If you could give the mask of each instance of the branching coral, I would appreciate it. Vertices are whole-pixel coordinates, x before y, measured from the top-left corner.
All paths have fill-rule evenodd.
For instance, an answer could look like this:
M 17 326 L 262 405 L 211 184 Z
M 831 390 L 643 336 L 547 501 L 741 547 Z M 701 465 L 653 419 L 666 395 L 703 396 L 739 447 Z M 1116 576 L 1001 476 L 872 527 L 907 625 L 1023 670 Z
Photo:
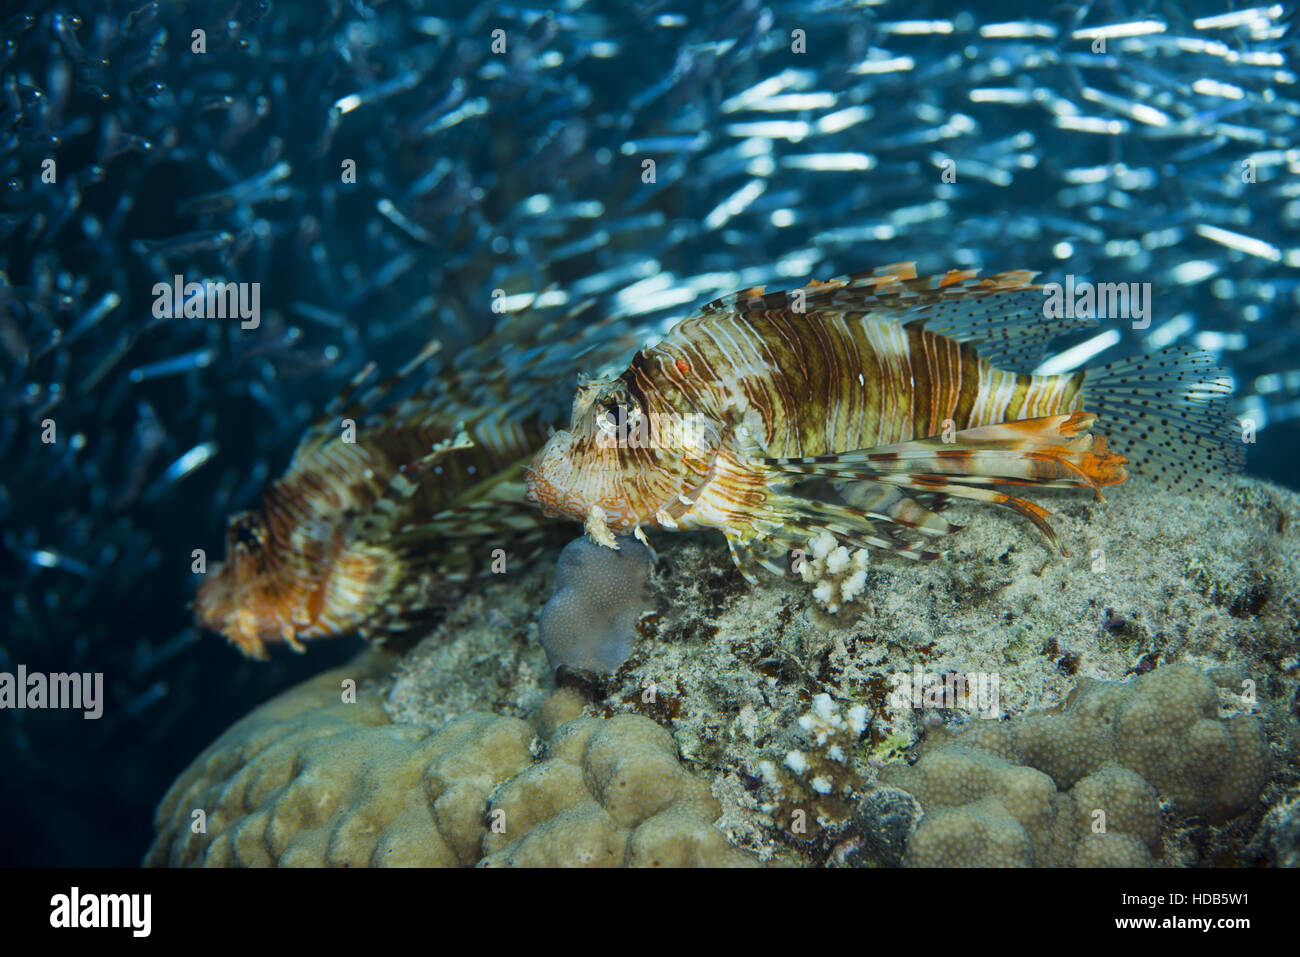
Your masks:
M 799 565 L 799 573 L 805 582 L 815 583 L 813 596 L 833 614 L 843 604 L 853 601 L 865 591 L 869 551 L 865 549 L 856 549 L 852 551 L 837 543 L 834 537 L 824 531 L 809 542 L 809 553 Z

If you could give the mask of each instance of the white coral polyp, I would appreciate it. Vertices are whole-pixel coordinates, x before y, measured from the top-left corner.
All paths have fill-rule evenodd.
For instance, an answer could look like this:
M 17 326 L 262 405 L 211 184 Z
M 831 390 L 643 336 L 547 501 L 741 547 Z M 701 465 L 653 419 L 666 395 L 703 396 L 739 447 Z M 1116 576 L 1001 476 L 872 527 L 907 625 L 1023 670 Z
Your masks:
M 800 576 L 806 582 L 814 584 L 813 595 L 829 612 L 836 613 L 841 605 L 852 601 L 865 592 L 869 557 L 866 549 L 851 550 L 837 543 L 836 538 L 823 529 L 807 543 L 809 557 L 800 566 Z

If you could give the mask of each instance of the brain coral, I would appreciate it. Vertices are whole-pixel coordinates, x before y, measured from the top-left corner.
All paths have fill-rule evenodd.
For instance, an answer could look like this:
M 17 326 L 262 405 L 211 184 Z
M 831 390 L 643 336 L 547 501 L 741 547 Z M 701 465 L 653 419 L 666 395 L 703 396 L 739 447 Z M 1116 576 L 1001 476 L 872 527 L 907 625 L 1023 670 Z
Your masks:
M 913 796 L 924 813 L 907 843 L 903 862 L 912 866 L 1142 866 L 1152 864 L 1160 836 L 1161 800 L 1178 816 L 1217 822 L 1242 812 L 1256 800 L 1269 774 L 1268 748 L 1259 720 L 1249 716 L 1219 719 L 1216 686 L 1194 666 L 1170 665 L 1127 683 L 1083 680 L 1060 712 L 1032 715 L 1001 724 L 985 723 L 925 751 L 916 765 L 891 767 L 882 772 L 882 781 Z M 878 796 L 870 806 L 885 806 Z
M 438 730 L 390 723 L 379 696 L 363 689 L 352 704 L 341 701 L 340 684 L 345 678 L 362 679 L 385 664 L 377 653 L 368 653 L 348 668 L 328 672 L 266 703 L 228 730 L 184 772 L 161 802 L 155 818 L 157 838 L 145 861 L 152 866 L 467 866 L 483 860 L 496 865 L 558 864 L 579 866 L 738 865 L 751 860 L 711 825 L 720 812 L 707 787 L 681 767 L 671 737 L 648 718 L 569 718 L 581 708 L 561 692 L 542 709 L 541 729 L 549 744 L 539 746 L 534 727 L 516 718 L 474 713 L 455 718 Z M 535 761 L 533 751 L 545 751 L 547 760 Z M 195 825 L 201 810 L 205 826 Z
M 490 803 L 490 815 L 508 823 L 503 832 L 488 834 L 486 864 L 513 866 L 730 866 L 750 863 L 748 856 L 729 845 L 722 833 L 711 826 L 721 811 L 706 785 L 686 772 L 678 762 L 676 746 L 669 734 L 651 720 L 633 714 L 604 719 L 580 716 L 561 725 L 549 743 L 551 757 L 510 780 L 495 792 Z
M 630 536 L 619 536 L 617 550 L 594 543 L 584 536 L 569 543 L 561 552 L 557 565 L 555 593 L 542 609 L 538 631 L 553 669 L 561 666 L 601 673 L 613 673 L 629 657 L 637 618 L 647 610 L 646 584 L 653 556 L 648 547 Z

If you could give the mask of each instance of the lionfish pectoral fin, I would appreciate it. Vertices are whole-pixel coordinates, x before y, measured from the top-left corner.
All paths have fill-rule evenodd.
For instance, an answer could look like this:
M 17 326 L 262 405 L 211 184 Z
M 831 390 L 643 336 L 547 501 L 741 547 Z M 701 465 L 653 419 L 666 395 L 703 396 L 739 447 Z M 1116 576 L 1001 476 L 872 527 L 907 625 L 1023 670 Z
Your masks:
M 789 494 L 776 493 L 771 503 L 786 516 L 785 525 L 775 537 L 784 541 L 792 548 L 806 548 L 809 541 L 824 531 L 849 549 L 870 549 L 886 551 L 918 561 L 930 561 L 941 557 L 938 552 L 918 548 L 905 534 L 915 532 L 936 536 L 960 530 L 960 526 L 954 525 L 910 499 L 903 498 L 889 508 L 866 510 L 846 505 Z
M 802 541 L 788 546 L 781 535 L 762 537 L 747 535 L 738 528 L 728 528 L 724 531 L 733 563 L 744 579 L 753 586 L 759 583 L 759 570 L 763 569 L 779 577 L 789 577 L 790 571 L 777 560 L 778 556 L 783 556 L 787 547 L 805 547 Z
M 939 553 L 920 549 L 900 535 L 901 530 L 914 530 L 924 524 L 932 535 L 959 529 L 931 512 L 926 520 L 917 512 L 910 513 L 915 520 L 903 518 L 906 507 L 900 509 L 897 517 L 806 497 L 784 491 L 779 487 L 788 477 L 760 467 L 758 473 L 771 482 L 761 502 L 748 502 L 724 528 L 733 561 L 743 577 L 752 584 L 757 582 L 760 568 L 786 579 L 797 575 L 797 558 L 806 553 L 815 539 L 825 532 L 846 548 L 886 551 L 914 560 L 927 561 L 940 557 Z
M 357 419 L 374 409 L 390 391 L 441 349 L 441 343 L 437 340 L 431 340 L 404 366 L 392 375 L 373 386 L 358 398 L 357 394 L 373 374 L 377 363 L 371 362 L 364 366 L 334 397 L 305 431 L 300 443 L 300 448 L 324 438 L 334 438 L 338 421 L 345 419 Z
M 615 535 L 608 526 L 604 510 L 599 505 L 592 505 L 588 511 L 584 525 L 584 530 L 594 543 L 616 550 L 620 548 Z
M 771 459 L 746 459 L 740 468 L 725 471 L 725 494 L 717 487 L 700 498 L 713 510 L 721 513 L 712 524 L 724 531 L 735 566 L 750 584 L 757 582 L 760 569 L 787 578 L 798 575 L 798 559 L 806 553 L 814 540 L 827 533 L 845 548 L 885 551 L 913 560 L 928 561 L 940 557 L 939 553 L 918 548 L 907 536 L 916 532 L 933 537 L 960 530 L 916 500 L 888 490 L 886 496 L 875 495 L 870 509 L 834 502 L 793 489 L 791 476 L 781 465 L 795 460 Z M 939 496 L 931 495 L 928 500 L 938 508 Z
M 1065 553 L 1046 519 L 1050 513 L 1038 506 L 984 486 L 999 485 L 1067 486 L 1097 489 L 1125 480 L 1124 458 L 1109 451 L 1103 438 L 1087 432 L 1096 418 L 1091 413 L 1077 413 L 1014 421 L 960 431 L 945 439 L 938 437 L 833 455 L 763 460 L 766 467 L 789 474 L 871 481 L 917 491 L 1008 506 L 1033 521 L 1055 547 Z M 943 520 L 912 498 L 894 504 L 891 518 L 919 516 L 923 530 L 941 531 Z
M 332 415 L 357 417 L 377 408 L 395 387 L 405 380 L 416 370 L 441 350 L 441 343 L 437 340 L 431 340 L 408 362 L 391 375 L 372 386 L 368 391 L 352 401 L 356 388 L 351 388 L 346 396 L 341 396 L 331 406 Z

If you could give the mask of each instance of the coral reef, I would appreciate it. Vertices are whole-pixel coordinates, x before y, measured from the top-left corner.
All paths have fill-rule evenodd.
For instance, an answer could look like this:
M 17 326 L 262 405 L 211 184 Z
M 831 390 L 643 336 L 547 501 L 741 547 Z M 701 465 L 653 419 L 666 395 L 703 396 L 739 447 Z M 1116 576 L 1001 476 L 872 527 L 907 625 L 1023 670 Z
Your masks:
M 488 816 L 509 824 L 500 832 L 487 835 L 485 864 L 509 866 L 593 866 L 625 864 L 632 866 L 741 866 L 755 861 L 729 844 L 723 834 L 712 825 L 721 812 L 706 783 L 687 772 L 679 763 L 676 746 L 668 732 L 647 718 L 627 714 L 610 718 L 576 717 L 560 726 L 548 743 L 548 758 L 506 782 L 492 795 Z
M 866 585 L 869 552 L 865 549 L 850 550 L 839 544 L 829 532 L 822 531 L 809 543 L 808 554 L 798 566 L 799 575 L 805 582 L 814 583 L 813 596 L 831 613 L 837 612 L 842 603 L 850 602 L 861 595 Z
M 455 865 L 475 862 L 483 835 L 482 810 L 490 789 L 531 762 L 529 726 L 517 719 L 481 714 L 462 715 L 435 734 L 414 726 L 395 726 L 388 720 L 379 697 L 362 691 L 350 702 L 343 700 L 340 685 L 367 672 L 365 655 L 355 666 L 328 672 L 262 706 L 230 729 L 178 781 L 157 811 L 159 839 L 145 861 L 150 864 L 226 866 L 342 866 Z M 192 826 L 197 810 L 206 818 L 201 831 Z
M 939 748 L 932 735 L 917 764 L 889 766 L 880 779 L 915 796 L 924 814 L 906 846 L 905 862 L 913 866 L 1139 866 L 1151 864 L 1161 830 L 1162 805 L 1173 820 L 1196 818 L 1217 824 L 1250 808 L 1269 776 L 1269 752 L 1259 720 L 1246 714 L 1220 720 L 1217 686 L 1195 666 L 1173 664 L 1122 684 L 1083 679 L 1059 712 L 1035 713 L 1004 723 L 979 722 Z
M 946 559 L 928 564 L 873 560 L 862 596 L 829 616 L 806 582 L 774 580 L 752 589 L 732 570 L 724 543 L 703 536 L 665 535 L 650 577 L 656 611 L 640 622 L 628 661 L 581 693 L 569 686 L 554 693 L 536 622 L 556 580 L 556 565 L 545 558 L 485 584 L 401 660 L 384 659 L 358 705 L 337 705 L 337 678 L 315 713 L 255 712 L 200 758 L 160 808 L 154 862 L 224 859 L 213 838 L 187 834 L 190 810 L 211 803 L 223 833 L 257 832 L 289 778 L 270 767 L 296 749 L 323 768 L 306 728 L 317 726 L 383 741 L 372 772 L 339 757 L 339 802 L 325 827 L 336 829 L 359 806 L 389 835 L 402 814 L 414 815 L 430 848 L 447 847 L 446 861 L 509 864 L 764 862 L 840 866 L 989 864 L 1083 866 L 1283 864 L 1295 858 L 1300 676 L 1291 664 L 1300 648 L 1300 495 L 1243 479 L 1212 499 L 1119 487 L 1104 505 L 1061 495 L 1057 531 L 1074 557 L 1061 560 L 1013 515 L 970 509 Z M 449 769 L 435 788 L 426 774 L 445 734 L 455 748 L 487 749 L 464 779 Z M 414 780 L 416 796 L 380 798 L 383 780 Z M 454 791 L 459 815 L 436 816 L 429 806 Z M 284 741 L 255 753 L 243 740 Z
M 539 637 L 553 669 L 563 667 L 599 673 L 615 672 L 630 654 L 636 620 L 650 608 L 646 588 L 652 560 L 650 549 L 631 536 L 616 536 L 617 550 L 597 544 L 584 536 L 569 543 L 561 552 L 557 565 L 555 593 L 542 608 L 538 625 Z
M 145 862 L 157 866 L 467 866 L 480 862 L 503 866 L 740 866 L 754 861 L 711 825 L 720 811 L 706 784 L 680 766 L 671 736 L 649 719 L 632 715 L 608 719 L 577 716 L 582 704 L 563 689 L 540 710 L 539 721 L 550 737 L 540 741 L 531 726 L 519 719 L 471 711 L 436 730 L 391 722 L 372 683 L 349 697 L 340 689 L 392 666 L 383 654 L 367 651 L 350 666 L 327 672 L 267 703 L 236 724 L 193 763 L 160 804 L 156 815 L 157 839 Z M 567 709 L 576 715 L 556 726 L 556 714 Z
M 1268 860 L 1277 867 L 1300 868 L 1300 796 L 1292 796 L 1289 800 L 1274 806 L 1265 817 L 1251 850 L 1256 859 Z

